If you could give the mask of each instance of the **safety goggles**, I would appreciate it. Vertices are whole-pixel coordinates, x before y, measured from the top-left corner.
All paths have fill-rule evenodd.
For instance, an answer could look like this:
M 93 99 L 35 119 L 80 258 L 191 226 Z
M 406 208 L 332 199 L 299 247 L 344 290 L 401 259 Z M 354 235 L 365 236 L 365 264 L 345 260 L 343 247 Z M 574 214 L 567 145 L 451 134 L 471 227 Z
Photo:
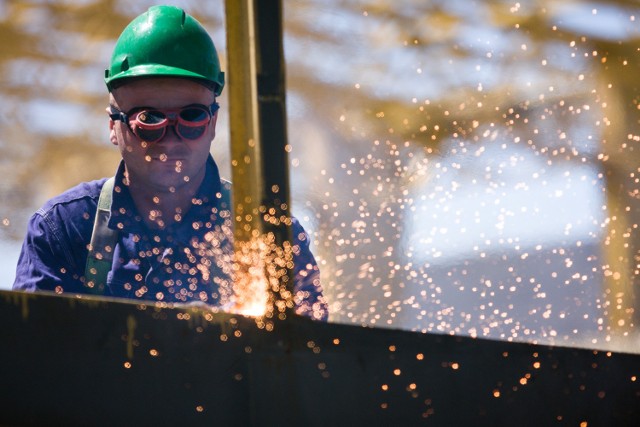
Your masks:
M 165 136 L 167 127 L 173 125 L 176 133 L 182 138 L 192 140 L 200 138 L 205 132 L 210 123 L 213 116 L 219 108 L 219 104 L 215 102 L 209 106 L 198 104 L 193 104 L 179 109 L 163 110 L 144 107 L 137 107 L 125 113 L 111 106 L 110 119 L 119 120 L 127 124 L 132 133 L 142 140 L 151 143 L 158 142 Z

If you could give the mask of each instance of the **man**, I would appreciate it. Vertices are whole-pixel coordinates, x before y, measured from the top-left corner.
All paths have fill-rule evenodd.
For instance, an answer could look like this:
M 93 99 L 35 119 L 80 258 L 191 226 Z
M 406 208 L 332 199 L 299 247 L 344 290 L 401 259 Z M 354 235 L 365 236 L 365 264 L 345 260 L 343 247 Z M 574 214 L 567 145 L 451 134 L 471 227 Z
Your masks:
M 48 201 L 31 219 L 18 263 L 14 289 L 29 291 L 46 290 L 58 293 L 95 293 L 124 298 L 172 302 L 201 302 L 215 306 L 234 304 L 233 277 L 233 217 L 230 212 L 229 183 L 220 178 L 217 166 L 210 154 L 218 113 L 217 98 L 224 87 L 224 78 L 213 42 L 199 22 L 175 6 L 154 6 L 131 22 L 117 41 L 105 79 L 109 94 L 109 126 L 111 143 L 119 148 L 122 160 L 114 178 L 83 183 Z M 292 222 L 296 313 L 325 321 L 328 313 L 319 282 L 318 267 L 309 249 L 308 237 L 295 218 Z

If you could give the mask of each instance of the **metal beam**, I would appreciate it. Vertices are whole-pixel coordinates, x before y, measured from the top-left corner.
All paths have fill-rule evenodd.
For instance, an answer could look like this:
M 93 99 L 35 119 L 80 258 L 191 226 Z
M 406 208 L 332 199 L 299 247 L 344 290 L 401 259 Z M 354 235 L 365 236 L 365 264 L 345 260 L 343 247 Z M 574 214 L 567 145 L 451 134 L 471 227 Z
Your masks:
M 257 67 L 253 0 L 226 0 L 226 17 L 228 80 L 229 111 L 234 210 L 236 218 L 234 234 L 237 242 L 250 242 L 262 228 L 259 211 L 263 198 L 262 143 L 260 137 L 260 124 L 258 108 L 257 79 Z
M 237 260 L 246 260 L 238 264 L 240 271 L 236 285 L 236 292 L 252 295 L 252 291 L 245 291 L 251 286 L 250 263 L 257 258 L 265 263 L 265 276 L 269 293 L 267 318 L 284 320 L 293 313 L 293 290 L 291 241 L 288 154 L 285 89 L 285 66 L 282 39 L 282 6 L 280 0 L 226 0 L 226 9 L 231 149 L 236 248 Z

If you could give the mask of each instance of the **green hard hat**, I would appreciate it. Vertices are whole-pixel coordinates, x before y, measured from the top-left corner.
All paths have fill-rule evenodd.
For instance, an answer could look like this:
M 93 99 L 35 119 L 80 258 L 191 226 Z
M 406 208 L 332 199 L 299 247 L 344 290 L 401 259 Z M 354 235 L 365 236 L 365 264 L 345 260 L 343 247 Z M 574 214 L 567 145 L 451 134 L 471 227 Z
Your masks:
M 125 79 L 141 77 L 181 77 L 199 80 L 210 86 L 216 95 L 220 94 L 224 86 L 224 73 L 220 71 L 220 64 L 216 49 L 209 35 L 199 22 L 180 8 L 172 6 L 152 6 L 144 13 L 133 20 L 124 30 L 117 41 L 112 55 L 109 68 L 105 70 L 105 82 L 110 92 Z

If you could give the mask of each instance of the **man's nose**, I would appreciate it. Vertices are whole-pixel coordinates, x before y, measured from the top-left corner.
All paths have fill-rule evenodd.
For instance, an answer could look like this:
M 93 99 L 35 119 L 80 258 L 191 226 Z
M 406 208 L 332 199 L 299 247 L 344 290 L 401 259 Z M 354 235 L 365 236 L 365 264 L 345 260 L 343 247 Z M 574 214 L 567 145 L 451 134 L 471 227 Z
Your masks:
M 163 137 L 158 143 L 167 142 L 171 143 L 172 142 L 180 141 L 181 142 L 183 138 L 177 133 L 176 128 L 177 123 L 175 122 L 171 122 L 173 123 L 168 124 L 166 128 L 165 133 Z

